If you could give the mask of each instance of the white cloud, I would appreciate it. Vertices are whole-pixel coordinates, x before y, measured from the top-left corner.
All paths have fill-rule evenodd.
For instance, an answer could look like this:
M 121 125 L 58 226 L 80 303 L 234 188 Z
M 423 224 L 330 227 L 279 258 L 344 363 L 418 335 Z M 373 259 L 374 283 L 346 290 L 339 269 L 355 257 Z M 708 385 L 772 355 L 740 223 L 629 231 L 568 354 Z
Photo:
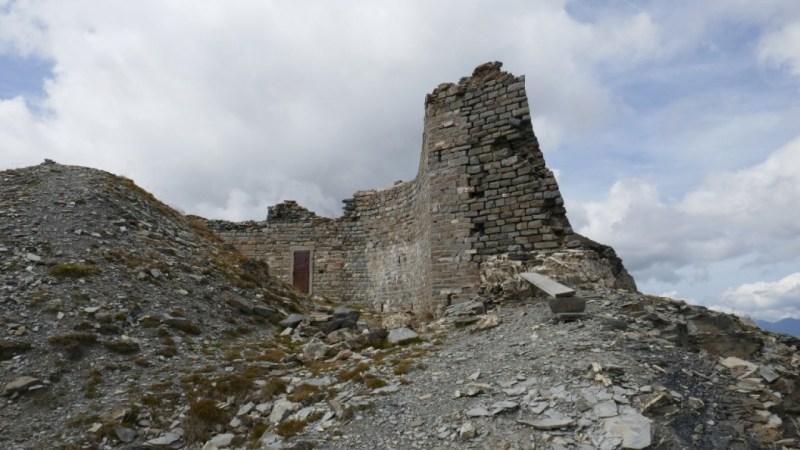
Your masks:
M 731 310 L 737 313 L 765 319 L 775 321 L 788 317 L 800 317 L 800 272 L 795 272 L 775 282 L 760 282 L 743 284 L 723 292 L 719 300 L 719 305 L 713 305 L 712 307 Z
M 800 202 L 800 137 L 770 155 L 768 159 L 762 163 L 742 170 L 712 173 L 701 186 L 686 196 L 679 207 L 685 213 L 695 217 L 723 221 L 726 227 L 735 227 L 749 233 L 760 233 L 771 237 L 791 239 L 796 238 L 800 235 L 800 221 L 789 212 L 794 210 Z
M 746 256 L 749 260 L 764 264 L 791 261 L 800 253 L 800 225 L 794 212 L 800 201 L 800 138 L 773 152 L 763 163 L 736 171 L 719 172 L 709 175 L 704 182 L 677 201 L 668 203 L 663 201 L 656 185 L 644 180 L 629 179 L 615 182 L 604 201 L 568 204 L 577 232 L 613 246 L 623 258 L 627 266 L 640 281 L 654 279 L 674 282 L 691 277 L 696 283 L 708 280 L 707 265 Z
M 53 61 L 53 79 L 45 82 L 44 116 L 25 111 L 19 101 L 0 101 L 0 117 L 14 117 L 0 123 L 0 136 L 5 136 L 2 165 L 8 167 L 39 163 L 43 158 L 101 168 L 128 175 L 166 201 L 192 213 L 203 212 L 217 216 L 261 218 L 267 205 L 255 203 L 293 196 L 322 214 L 338 214 L 341 200 L 355 191 L 413 177 L 418 163 L 423 96 L 440 82 L 456 80 L 486 60 L 505 60 L 508 70 L 527 76 L 527 86 L 548 150 L 555 150 L 565 129 L 572 133 L 592 131 L 626 108 L 596 77 L 594 66 L 649 58 L 661 39 L 657 26 L 645 13 L 610 18 L 596 24 L 579 23 L 565 12 L 565 1 L 530 2 L 509 0 L 500 7 L 490 1 L 396 2 L 246 2 L 218 3 L 140 1 L 74 2 L 44 1 L 0 3 L 0 52 L 33 55 Z M 235 192 L 248 193 L 247 201 Z
M 24 56 L 30 56 L 49 57 L 49 53 L 45 27 L 39 20 L 35 10 L 26 3 L 13 0 L 0 0 L 0 53 L 12 53 Z
M 564 131 L 557 122 L 545 116 L 538 116 L 534 115 L 532 119 L 534 129 L 541 148 L 553 150 L 558 148 L 562 140 Z
M 605 62 L 612 61 L 616 64 L 621 64 L 626 67 L 645 61 L 653 60 L 662 55 L 664 41 L 660 27 L 648 13 L 640 12 L 631 16 L 614 16 L 598 22 L 597 27 L 592 30 L 592 39 L 598 42 L 597 48 L 593 48 L 594 55 L 586 55 Z
M 794 75 L 800 76 L 800 20 L 784 26 L 765 35 L 759 43 L 757 50 L 757 55 L 760 61 L 769 66 L 780 68 L 785 68 Z

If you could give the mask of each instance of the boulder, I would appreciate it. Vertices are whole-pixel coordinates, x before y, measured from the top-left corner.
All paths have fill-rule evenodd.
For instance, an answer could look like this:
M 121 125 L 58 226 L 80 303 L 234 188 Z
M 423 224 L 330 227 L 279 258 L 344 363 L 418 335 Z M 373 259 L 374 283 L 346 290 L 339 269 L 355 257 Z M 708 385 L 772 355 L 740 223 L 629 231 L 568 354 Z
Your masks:
M 345 307 L 339 307 L 334 308 L 333 313 L 333 318 L 338 319 L 345 318 L 349 318 L 354 319 L 356 322 L 360 316 L 360 312 L 357 310 Z
M 263 305 L 254 305 L 253 308 L 253 313 L 260 316 L 269 319 L 271 319 L 279 314 L 276 309 Z
M 326 337 L 326 342 L 332 345 L 341 342 L 347 341 L 353 338 L 353 335 L 344 329 L 340 329 L 329 333 Z
M 134 441 L 138 435 L 137 431 L 133 429 L 121 426 L 114 427 L 114 431 L 118 439 L 124 443 L 130 443 Z
M 293 313 L 286 318 L 280 321 L 280 325 L 287 328 L 295 328 L 307 318 L 304 315 Z
M 609 418 L 604 421 L 604 429 L 607 434 L 621 438 L 622 440 L 621 448 L 626 449 L 643 449 L 647 448 L 651 445 L 652 435 L 651 421 L 640 414 L 634 412 L 630 412 L 623 415 Z
M 222 434 L 218 434 L 213 437 L 208 441 L 205 444 L 202 448 L 204 450 L 216 450 L 220 448 L 225 448 L 229 447 L 235 435 L 231 433 L 224 433 Z
M 279 423 L 290 414 L 295 411 L 299 409 L 300 404 L 289 401 L 285 399 L 279 399 L 274 405 L 269 417 L 270 422 L 275 424 Z
M 502 323 L 502 319 L 498 316 L 494 314 L 490 314 L 488 315 L 482 316 L 475 326 L 474 331 L 482 331 L 490 329 L 498 326 Z
M 313 337 L 307 344 L 303 345 L 302 350 L 303 355 L 305 359 L 311 361 L 318 360 L 324 358 L 328 350 L 329 346 L 323 342 Z
M 471 422 L 464 422 L 461 426 L 458 431 L 458 437 L 463 440 L 468 440 L 473 439 L 476 435 L 476 430 L 474 426 Z
M 395 329 L 389 332 L 387 339 L 389 343 L 394 345 L 399 344 L 413 340 L 418 338 L 418 334 L 412 330 L 406 327 Z
M 2 395 L 10 395 L 14 393 L 24 391 L 28 389 L 29 387 L 39 383 L 39 379 L 29 376 L 23 376 L 17 378 L 10 382 L 6 384 L 3 390 Z
M 253 306 L 250 301 L 239 295 L 231 293 L 225 293 L 224 298 L 227 304 L 233 307 L 243 313 L 248 314 L 253 314 Z
M 362 334 L 348 342 L 354 349 L 369 347 L 380 347 L 387 338 L 389 332 L 384 329 L 377 329 L 367 332 L 366 334 Z

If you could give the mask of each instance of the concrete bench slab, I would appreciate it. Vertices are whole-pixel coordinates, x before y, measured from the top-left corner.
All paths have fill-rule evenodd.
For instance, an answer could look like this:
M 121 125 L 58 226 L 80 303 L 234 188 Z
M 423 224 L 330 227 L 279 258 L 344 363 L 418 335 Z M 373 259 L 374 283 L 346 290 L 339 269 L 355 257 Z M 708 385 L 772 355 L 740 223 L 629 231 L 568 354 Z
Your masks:
M 534 272 L 525 272 L 520 274 L 521 277 L 543 291 L 548 295 L 554 298 L 567 297 L 575 296 L 576 291 L 575 290 L 563 285 L 548 277 Z

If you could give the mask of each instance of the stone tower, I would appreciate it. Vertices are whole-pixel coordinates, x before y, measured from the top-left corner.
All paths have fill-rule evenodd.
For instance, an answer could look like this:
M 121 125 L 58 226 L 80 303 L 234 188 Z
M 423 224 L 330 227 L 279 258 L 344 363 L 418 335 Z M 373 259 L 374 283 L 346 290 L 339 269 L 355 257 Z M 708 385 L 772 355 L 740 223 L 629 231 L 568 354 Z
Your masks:
M 382 189 L 359 191 L 345 201 L 344 216 L 334 219 L 320 217 L 290 201 L 269 208 L 267 221 L 239 223 L 211 222 L 222 236 L 250 256 L 267 260 L 274 274 L 316 294 L 347 302 L 365 303 L 384 311 L 433 311 L 440 306 L 474 297 L 480 282 L 481 264 L 495 254 L 525 255 L 528 251 L 562 248 L 571 238 L 572 232 L 554 175 L 547 167 L 533 130 L 523 78 L 501 71 L 501 62 L 490 62 L 477 67 L 471 77 L 440 85 L 426 97 L 423 145 L 417 178 Z M 309 260 L 309 265 L 298 264 L 298 255 Z

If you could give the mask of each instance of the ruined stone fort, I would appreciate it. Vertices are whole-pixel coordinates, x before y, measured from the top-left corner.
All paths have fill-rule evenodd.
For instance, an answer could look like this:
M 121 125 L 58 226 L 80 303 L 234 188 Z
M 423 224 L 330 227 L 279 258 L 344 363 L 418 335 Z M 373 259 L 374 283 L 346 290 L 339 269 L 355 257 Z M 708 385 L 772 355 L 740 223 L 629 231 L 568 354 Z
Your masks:
M 267 262 L 272 273 L 301 290 L 335 300 L 370 305 L 378 310 L 428 312 L 450 303 L 474 298 L 481 281 L 482 263 L 501 254 L 523 258 L 532 251 L 576 246 L 574 237 L 554 175 L 547 167 L 532 126 L 524 78 L 500 70 L 503 63 L 493 62 L 478 66 L 472 75 L 454 83 L 443 83 L 426 96 L 423 141 L 417 178 L 379 189 L 356 192 L 345 204 L 343 216 L 336 218 L 321 217 L 290 200 L 269 208 L 266 221 L 235 223 L 215 221 L 210 223 L 220 235 L 247 255 Z

